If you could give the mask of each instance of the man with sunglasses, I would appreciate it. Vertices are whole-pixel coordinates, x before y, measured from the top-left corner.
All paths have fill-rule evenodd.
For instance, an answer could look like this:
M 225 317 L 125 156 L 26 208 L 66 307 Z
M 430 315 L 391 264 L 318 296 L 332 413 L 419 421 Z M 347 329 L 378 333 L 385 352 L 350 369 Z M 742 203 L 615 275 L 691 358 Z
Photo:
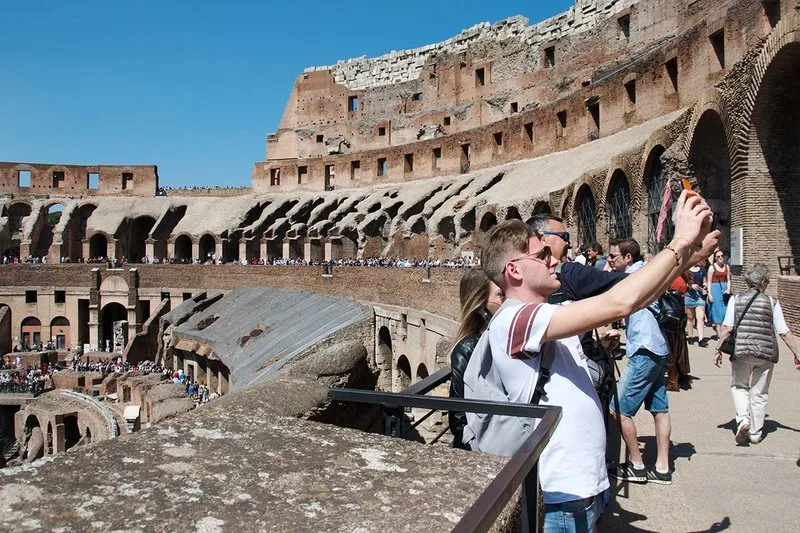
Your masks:
M 489 278 L 505 292 L 506 300 L 493 319 L 487 332 L 495 374 L 501 381 L 510 402 L 531 403 L 539 379 L 540 361 L 539 355 L 545 343 L 552 343 L 554 358 L 539 404 L 562 406 L 562 418 L 540 459 L 539 470 L 545 506 L 545 532 L 582 530 L 592 531 L 604 506 L 603 494 L 609 487 L 605 463 L 606 434 L 601 404 L 592 384 L 578 337 L 581 333 L 629 315 L 653 301 L 689 263 L 695 250 L 717 246 L 719 232 L 708 234 L 712 218 L 710 208 L 697 196 L 689 196 L 685 191 L 677 201 L 675 237 L 668 247 L 643 268 L 612 287 L 606 294 L 562 306 L 547 304 L 547 298 L 561 286 L 555 271 L 558 259 L 551 256 L 554 251 L 525 224 L 517 220 L 506 221 L 489 230 L 482 247 L 482 264 Z M 503 439 L 502 434 L 491 438 Z
M 562 219 L 549 214 L 540 214 L 530 218 L 526 223 L 542 242 L 549 246 L 553 255 L 560 263 L 556 268 L 556 274 L 560 282 L 560 286 L 548 299 L 549 303 L 554 304 L 570 301 L 576 301 L 592 297 L 603 293 L 628 275 L 623 272 L 605 272 L 575 261 L 566 261 L 566 253 L 570 245 L 570 235 L 567 231 Z

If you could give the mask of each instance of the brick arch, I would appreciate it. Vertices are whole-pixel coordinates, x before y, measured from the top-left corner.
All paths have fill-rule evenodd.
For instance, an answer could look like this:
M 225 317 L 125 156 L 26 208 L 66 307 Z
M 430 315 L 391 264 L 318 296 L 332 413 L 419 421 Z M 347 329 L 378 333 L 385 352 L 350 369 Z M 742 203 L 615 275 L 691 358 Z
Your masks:
M 786 26 L 779 23 L 755 63 L 749 91 L 758 82 L 757 89 L 749 94 L 745 117 L 742 121 L 742 129 L 737 137 L 743 144 L 732 164 L 731 173 L 737 178 L 731 195 L 737 199 L 747 190 L 747 203 L 736 202 L 733 215 L 737 225 L 743 226 L 745 242 L 752 242 L 765 232 L 771 237 L 757 253 L 753 246 L 745 246 L 745 263 L 766 259 L 773 271 L 777 271 L 777 257 L 787 255 L 800 256 L 800 220 L 795 216 L 800 189 L 798 184 L 800 161 L 796 148 L 796 141 L 800 133 L 800 103 L 794 98 L 797 66 L 800 61 L 800 31 L 786 31 Z M 758 220 L 758 230 L 745 222 Z
M 718 115 L 722 123 L 729 154 L 729 158 L 733 161 L 736 150 L 735 147 L 733 122 L 730 117 L 728 106 L 723 96 L 719 90 L 713 88 L 707 90 L 701 97 L 693 107 L 687 134 L 684 138 L 682 147 L 683 151 L 688 158 L 698 127 L 704 114 L 709 111 L 712 111 Z
M 738 113 L 740 118 L 735 136 L 737 144 L 732 151 L 731 164 L 731 171 L 732 179 L 736 180 L 748 174 L 748 165 L 749 145 L 751 141 L 752 117 L 758 94 L 767 71 L 772 62 L 787 45 L 800 42 L 800 30 L 796 29 L 797 17 L 788 17 L 780 20 L 772 30 L 762 45 L 761 50 L 751 67 L 748 82 L 741 99 L 741 108 Z
M 633 219 L 634 211 L 633 207 L 634 189 L 629 176 L 621 164 L 611 168 L 604 184 L 604 192 L 601 198 L 605 214 L 603 221 L 610 239 L 621 236 L 628 237 L 633 236 Z M 627 202 L 627 206 L 620 209 L 621 217 L 615 218 L 613 203 L 618 201 Z M 624 198 L 625 187 L 627 187 L 627 199 Z
M 485 223 L 490 223 L 492 216 L 495 223 L 492 225 L 496 225 L 499 221 L 497 210 L 497 207 L 493 205 L 488 205 L 481 209 L 476 221 L 476 228 L 475 233 L 484 233 L 488 231 L 489 227 L 484 228 Z

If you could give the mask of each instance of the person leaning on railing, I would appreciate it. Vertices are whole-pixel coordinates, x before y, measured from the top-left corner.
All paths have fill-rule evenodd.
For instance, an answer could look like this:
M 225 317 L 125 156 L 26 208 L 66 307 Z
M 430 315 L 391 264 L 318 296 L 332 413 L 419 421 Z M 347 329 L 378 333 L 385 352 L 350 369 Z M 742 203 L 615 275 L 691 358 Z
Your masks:
M 450 358 L 451 376 L 449 396 L 455 398 L 464 398 L 464 372 L 481 334 L 487 327 L 492 314 L 497 311 L 503 301 L 502 290 L 489 280 L 482 268 L 474 268 L 466 271 L 461 279 L 459 290 L 461 314 L 460 326 L 456 337 L 457 341 L 451 352 Z M 463 430 L 467 422 L 465 412 L 449 411 L 448 416 L 450 430 L 453 435 L 453 448 L 470 449 L 462 442 Z

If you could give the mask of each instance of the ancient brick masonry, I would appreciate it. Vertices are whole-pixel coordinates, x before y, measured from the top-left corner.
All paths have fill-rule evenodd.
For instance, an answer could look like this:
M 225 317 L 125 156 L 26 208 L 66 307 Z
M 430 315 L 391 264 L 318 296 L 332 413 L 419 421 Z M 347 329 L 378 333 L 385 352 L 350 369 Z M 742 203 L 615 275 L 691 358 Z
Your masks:
M 0 221 L 0 247 L 6 256 L 45 257 L 51 262 L 91 258 L 168 259 L 177 262 L 287 260 L 324 261 L 384 255 L 444 259 L 475 253 L 482 234 L 498 221 L 550 211 L 563 217 L 579 243 L 631 235 L 653 252 L 665 243 L 656 239 L 657 208 L 667 179 L 688 175 L 701 189 L 718 216 L 724 251 L 736 244 L 735 272 L 756 260 L 765 260 L 777 275 L 777 256 L 800 255 L 800 229 L 792 213 L 799 195 L 797 150 L 784 148 L 798 126 L 792 74 L 797 63 L 797 13 L 789 3 L 751 0 L 680 2 L 578 1 L 570 11 L 534 25 L 521 17 L 477 25 L 440 44 L 308 69 L 297 78 L 278 129 L 268 137 L 267 160 L 254 164 L 251 190 L 182 191 L 156 199 L 156 167 L 84 167 L 10 163 L 0 165 L 0 187 L 5 193 Z M 100 173 L 98 190 L 87 189 L 87 175 Z M 21 175 L 30 172 L 30 187 L 19 187 Z M 64 209 L 60 218 L 52 217 L 58 203 Z

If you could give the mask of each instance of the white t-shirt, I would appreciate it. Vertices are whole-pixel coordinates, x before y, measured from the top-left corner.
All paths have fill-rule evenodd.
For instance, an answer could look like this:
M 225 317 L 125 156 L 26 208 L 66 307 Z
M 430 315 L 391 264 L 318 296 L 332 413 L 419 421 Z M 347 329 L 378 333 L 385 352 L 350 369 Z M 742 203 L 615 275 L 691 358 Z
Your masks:
M 573 261 L 579 263 L 583 265 L 586 265 L 586 257 L 582 254 L 578 254 Z
M 773 328 L 777 334 L 782 335 L 789 332 L 790 330 L 785 320 L 780 303 L 770 297 L 770 300 L 773 301 Z M 736 296 L 732 296 L 729 300 L 723 325 L 731 328 L 735 327 L 735 304 Z
M 584 355 L 577 335 L 554 342 L 555 356 L 550 370 L 551 376 L 539 405 L 557 405 L 562 407 L 562 417 L 550 441 L 542 453 L 539 464 L 539 474 L 545 502 L 552 504 L 595 496 L 609 487 L 605 461 L 606 435 L 601 405 L 589 375 Z M 511 402 L 530 404 L 539 373 L 540 357 L 525 354 L 539 354 L 541 341 L 557 306 L 546 304 L 525 304 L 516 300 L 506 300 L 490 324 L 489 335 L 492 357 Z

